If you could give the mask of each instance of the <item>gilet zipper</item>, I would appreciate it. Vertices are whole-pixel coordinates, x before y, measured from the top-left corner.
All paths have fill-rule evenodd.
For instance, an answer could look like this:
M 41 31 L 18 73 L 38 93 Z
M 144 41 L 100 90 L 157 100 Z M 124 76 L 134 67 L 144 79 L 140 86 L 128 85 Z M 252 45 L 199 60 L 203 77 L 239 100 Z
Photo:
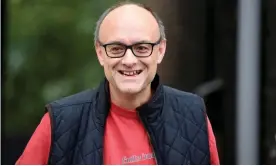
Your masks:
M 152 143 L 152 140 L 150 136 L 149 131 L 144 122 L 139 113 L 139 111 L 137 111 L 137 113 L 144 127 L 147 131 L 146 130 L 149 141 L 150 144 L 153 152 L 154 153 L 155 161 L 156 165 L 158 165 L 157 156 L 156 152 Z

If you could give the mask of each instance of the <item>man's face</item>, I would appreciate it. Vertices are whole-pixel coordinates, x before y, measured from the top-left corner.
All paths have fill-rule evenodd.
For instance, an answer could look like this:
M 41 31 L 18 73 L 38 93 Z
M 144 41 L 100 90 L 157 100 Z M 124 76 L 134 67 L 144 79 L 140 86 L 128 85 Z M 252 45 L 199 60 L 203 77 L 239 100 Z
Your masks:
M 122 93 L 131 94 L 137 94 L 149 86 L 157 71 L 157 65 L 162 62 L 166 47 L 166 41 L 162 40 L 159 44 L 153 46 L 151 55 L 146 57 L 136 57 L 130 49 L 126 49 L 124 56 L 117 58 L 112 58 L 108 56 L 113 56 L 124 51 L 123 47 L 112 45 L 105 48 L 98 43 L 96 43 L 96 51 L 100 64 L 103 66 L 105 75 L 110 83 L 112 89 L 118 90 Z M 118 43 L 124 45 L 132 45 L 138 43 L 156 43 L 160 38 L 160 33 L 158 25 L 154 17 L 149 12 L 142 8 L 132 5 L 126 5 L 113 10 L 104 20 L 101 26 L 99 36 L 99 41 L 103 44 Z M 144 55 L 145 48 L 141 45 L 133 46 L 135 55 L 139 54 Z

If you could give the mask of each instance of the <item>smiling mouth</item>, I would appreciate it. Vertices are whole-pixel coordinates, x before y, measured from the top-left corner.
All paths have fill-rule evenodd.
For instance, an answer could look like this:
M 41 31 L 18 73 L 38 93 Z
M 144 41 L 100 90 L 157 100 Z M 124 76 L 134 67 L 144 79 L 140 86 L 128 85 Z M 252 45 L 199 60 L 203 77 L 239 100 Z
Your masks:
M 139 75 L 142 71 L 143 70 L 139 70 L 127 71 L 119 70 L 118 72 L 123 75 L 126 76 L 135 76 Z

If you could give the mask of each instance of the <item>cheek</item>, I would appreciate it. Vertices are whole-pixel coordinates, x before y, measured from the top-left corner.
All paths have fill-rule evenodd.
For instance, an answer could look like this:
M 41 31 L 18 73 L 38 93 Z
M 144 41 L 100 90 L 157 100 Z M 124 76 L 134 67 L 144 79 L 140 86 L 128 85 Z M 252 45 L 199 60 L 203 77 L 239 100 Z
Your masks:
M 154 50 L 155 52 L 156 53 L 152 54 L 151 59 L 152 63 L 157 64 L 159 60 L 159 56 L 160 57 L 158 52 L 156 51 L 158 50 Z
M 110 64 L 105 64 L 104 66 L 104 70 L 105 76 L 109 79 L 107 80 L 112 81 L 110 79 L 114 77 L 116 75 L 116 71 L 112 65 Z
M 143 59 L 141 62 L 147 66 L 149 68 L 151 68 L 158 64 L 158 58 L 155 54 L 154 56 L 152 56 L 148 58 Z
M 106 71 L 110 71 L 111 73 L 111 71 L 116 69 L 116 65 L 117 67 L 120 62 L 120 60 L 116 59 L 105 59 L 104 67 Z

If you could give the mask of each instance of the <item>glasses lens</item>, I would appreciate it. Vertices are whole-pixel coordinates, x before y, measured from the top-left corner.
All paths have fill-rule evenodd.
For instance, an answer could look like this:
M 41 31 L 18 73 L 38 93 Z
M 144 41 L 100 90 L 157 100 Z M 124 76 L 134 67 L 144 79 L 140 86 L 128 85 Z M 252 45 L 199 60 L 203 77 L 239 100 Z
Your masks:
M 112 45 L 108 45 L 107 44 L 106 49 L 108 56 L 113 57 L 119 57 L 123 55 L 125 51 L 126 47 L 122 45 L 116 44 L 110 44 Z
M 146 57 L 144 56 L 149 56 L 151 54 L 152 50 L 152 45 L 150 44 L 146 44 L 142 43 L 140 44 L 134 45 L 132 49 L 133 49 L 134 54 L 137 56 Z

